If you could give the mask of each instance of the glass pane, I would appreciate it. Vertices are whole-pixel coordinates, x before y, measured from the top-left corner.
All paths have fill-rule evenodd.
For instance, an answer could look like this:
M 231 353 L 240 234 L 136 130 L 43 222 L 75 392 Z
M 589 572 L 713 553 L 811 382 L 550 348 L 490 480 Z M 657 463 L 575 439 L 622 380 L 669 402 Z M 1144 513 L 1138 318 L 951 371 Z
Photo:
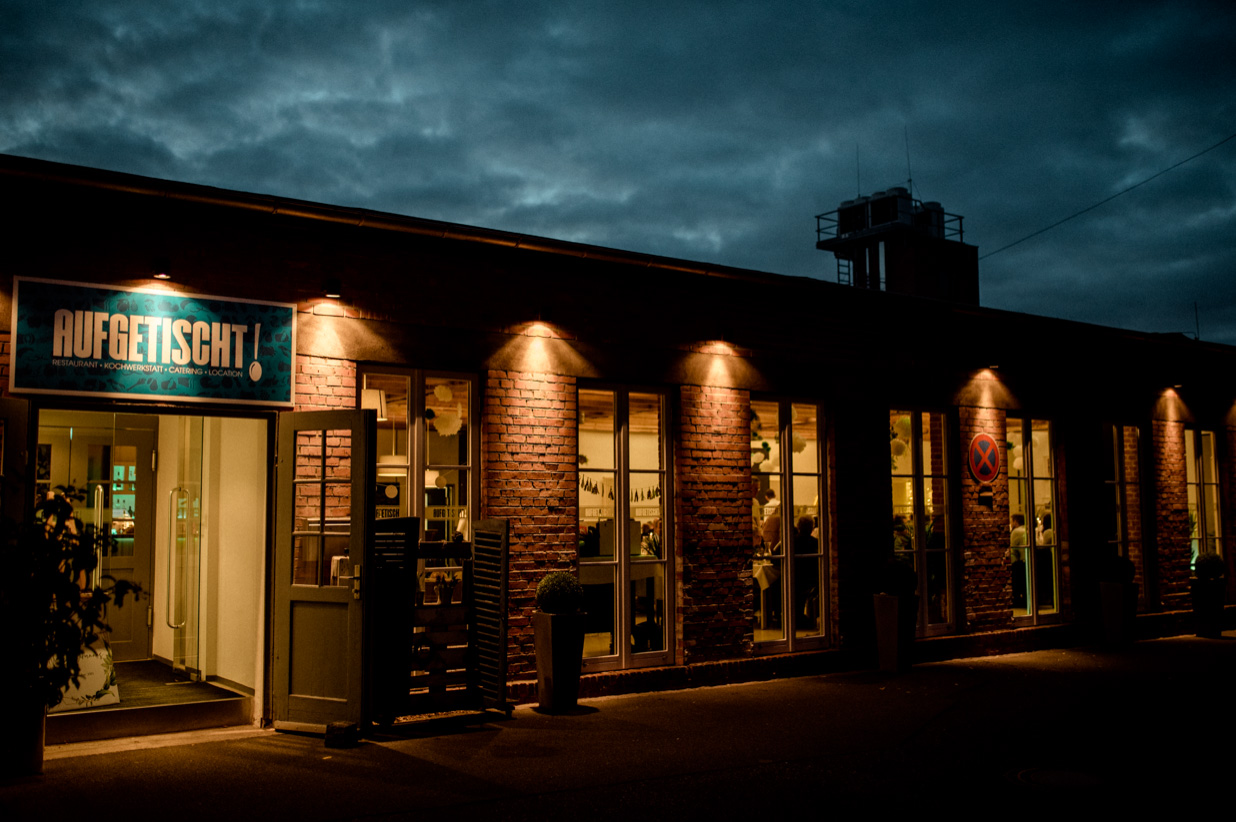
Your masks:
M 818 556 L 797 556 L 794 561 L 794 611 L 793 620 L 795 637 L 818 636 L 822 631 L 820 596 L 821 587 L 820 560 Z
M 1187 504 L 1189 519 L 1190 535 L 1194 540 L 1193 551 L 1196 556 L 1198 546 L 1197 539 L 1199 535 L 1200 515 L 1198 496 L 1198 486 L 1190 483 L 1187 487 Z
M 1033 476 L 1040 478 L 1048 478 L 1054 476 L 1050 424 L 1044 421 L 1034 420 L 1031 425 L 1032 430 Z
M 317 532 L 323 530 L 323 510 L 321 502 L 322 484 L 317 482 L 298 482 L 295 487 L 295 531 L 300 532 L 308 531 Z
M 1034 479 L 1033 484 L 1034 505 L 1037 517 L 1036 544 L 1043 545 L 1055 544 L 1057 538 L 1054 530 L 1053 481 Z
M 939 624 L 948 622 L 949 609 L 947 575 L 948 560 L 946 551 L 928 551 L 925 556 L 927 576 L 927 610 L 928 624 Z
M 293 536 L 293 584 L 306 585 L 317 585 L 321 542 L 320 537 L 305 535 Z
M 910 412 L 892 410 L 890 414 L 889 432 L 890 442 L 891 473 L 898 475 L 907 475 L 912 473 L 912 426 Z
M 377 413 L 376 449 L 380 468 L 382 464 L 407 465 L 408 452 L 407 422 L 409 410 L 409 379 L 405 376 L 397 375 L 365 374 L 361 396 L 361 408 L 373 408 Z
M 1029 566 L 1027 559 L 1026 547 L 1012 549 L 1010 553 L 1012 560 L 1010 568 L 1012 589 L 1012 601 L 1015 617 L 1028 616 Z
M 1200 432 L 1202 449 L 1201 461 L 1202 465 L 1202 481 L 1206 483 L 1213 483 L 1217 481 L 1215 475 L 1215 463 L 1214 436 L 1212 432 L 1206 431 Z
M 323 465 L 323 444 L 324 434 L 320 431 L 299 431 L 296 435 L 296 468 L 295 475 L 297 479 L 321 478 Z
M 1020 477 L 1025 476 L 1027 467 L 1024 458 L 1024 443 L 1022 421 L 1015 419 L 1009 418 L 1006 423 L 1007 472 L 1010 477 Z
M 631 556 L 639 556 L 663 558 L 662 533 L 662 512 L 661 475 L 651 474 L 631 474 L 631 517 L 635 526 L 630 533 L 631 539 L 628 546 Z
M 599 470 L 615 470 L 615 405 L 613 392 L 593 389 L 581 389 L 578 393 L 578 448 L 580 469 Z
M 753 483 L 757 483 L 757 493 L 754 506 L 755 518 L 757 525 L 757 554 L 765 555 L 775 553 L 781 553 L 782 529 L 781 518 L 781 479 L 779 475 L 760 474 L 753 477 Z
M 614 529 L 615 503 L 614 474 L 610 472 L 580 471 L 578 505 L 580 534 L 579 555 L 581 559 L 613 559 L 616 545 Z
M 1040 614 L 1056 611 L 1057 595 L 1055 583 L 1056 577 L 1055 567 L 1056 555 L 1055 546 L 1037 547 L 1034 551 L 1034 574 L 1037 609 Z
M 761 642 L 780 639 L 784 637 L 781 615 L 782 597 L 782 559 L 779 557 L 755 559 L 753 565 L 755 622 L 754 641 Z
M 460 469 L 426 469 L 424 479 L 425 509 L 425 540 L 442 541 L 454 539 L 456 534 L 460 534 L 460 540 L 468 537 L 467 508 L 468 471 Z
M 352 568 L 349 552 L 350 537 L 346 534 L 327 534 L 324 539 L 324 554 L 321 570 L 323 577 L 319 580 L 318 585 L 343 586 L 351 585 Z
M 110 509 L 110 533 L 113 538 L 113 543 L 107 551 L 111 556 L 132 556 L 134 551 L 134 539 L 137 492 L 137 476 L 136 471 L 137 447 L 130 445 L 116 445 L 113 450 Z
M 799 519 L 805 516 L 811 518 L 814 522 L 813 527 L 818 524 L 820 490 L 820 479 L 818 475 L 796 475 L 792 478 L 793 486 L 793 506 L 794 518 L 792 523 L 796 528 Z
M 349 482 L 351 477 L 351 431 L 347 429 L 331 430 L 325 432 L 325 475 L 327 479 Z
M 913 482 L 911 479 L 898 477 L 891 480 L 892 501 L 893 505 L 892 510 L 893 550 L 900 552 L 912 552 L 914 548 Z
M 751 411 L 751 456 L 753 473 L 774 473 L 780 471 L 780 452 L 779 435 L 780 431 L 779 406 L 775 401 L 752 400 L 750 405 Z
M 1191 430 L 1186 430 L 1184 435 L 1185 447 L 1186 481 L 1190 483 L 1194 483 L 1198 482 L 1196 466 L 1195 432 Z
M 610 656 L 616 652 L 614 640 L 615 624 L 615 568 L 611 565 L 599 565 L 580 564 L 580 580 L 584 590 L 585 626 L 584 657 Z
M 663 563 L 636 562 L 631 565 L 631 643 L 633 652 L 660 651 L 666 648 L 665 631 L 665 572 Z
M 467 465 L 469 461 L 468 450 L 469 381 L 465 379 L 437 377 L 426 377 L 424 389 L 425 465 Z
M 1215 485 L 1206 485 L 1205 490 L 1205 536 L 1208 543 L 1212 543 L 1220 536 L 1219 497 L 1219 487 Z
M 791 468 L 794 473 L 813 474 L 820 473 L 818 430 L 818 411 L 816 405 L 793 404 L 791 408 L 792 416 L 791 455 Z
M 1026 546 L 1029 540 L 1026 524 L 1026 514 L 1028 505 L 1027 494 L 1027 484 L 1025 480 L 1011 479 L 1009 483 L 1010 535 L 1010 547 Z
M 944 431 L 943 415 L 938 414 L 924 413 L 921 415 L 922 421 L 922 470 L 925 475 L 942 475 L 946 474 Z
M 651 394 L 631 394 L 629 398 L 628 441 L 630 469 L 635 470 L 659 471 L 662 466 L 662 444 L 661 399 L 659 395 Z
M 793 552 L 797 555 L 812 555 L 820 553 L 819 531 L 816 518 L 809 514 L 802 514 L 796 518 L 791 536 L 792 540 Z
M 1120 486 L 1114 483 L 1109 483 L 1105 491 L 1106 513 L 1104 521 L 1107 531 L 1104 538 L 1110 543 L 1120 543 L 1122 534 L 1122 515 L 1120 493 Z
M 408 485 L 406 473 L 388 473 L 384 475 L 379 470 L 375 491 L 375 518 L 382 519 L 408 515 Z

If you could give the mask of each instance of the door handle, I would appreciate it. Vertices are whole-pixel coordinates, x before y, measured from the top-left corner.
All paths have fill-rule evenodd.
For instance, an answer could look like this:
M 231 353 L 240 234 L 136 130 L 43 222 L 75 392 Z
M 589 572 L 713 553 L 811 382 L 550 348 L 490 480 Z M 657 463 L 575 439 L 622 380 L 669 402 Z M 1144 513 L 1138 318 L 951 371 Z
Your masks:
M 94 506 L 93 521 L 95 532 L 95 564 L 90 585 L 93 590 L 100 587 L 102 580 L 103 548 L 104 546 L 103 531 L 104 486 L 100 483 L 95 486 L 93 500 Z
M 187 495 L 187 489 L 178 486 L 169 491 L 169 529 L 166 598 L 166 615 L 165 620 L 168 627 L 174 630 L 184 627 L 186 621 L 182 620 L 178 625 L 173 622 L 173 613 L 174 591 L 172 586 L 173 572 L 173 567 L 175 559 L 175 545 L 177 526 L 177 500 L 180 495 Z
M 352 573 L 352 595 L 354 600 L 361 600 L 361 566 L 358 564 L 353 566 Z

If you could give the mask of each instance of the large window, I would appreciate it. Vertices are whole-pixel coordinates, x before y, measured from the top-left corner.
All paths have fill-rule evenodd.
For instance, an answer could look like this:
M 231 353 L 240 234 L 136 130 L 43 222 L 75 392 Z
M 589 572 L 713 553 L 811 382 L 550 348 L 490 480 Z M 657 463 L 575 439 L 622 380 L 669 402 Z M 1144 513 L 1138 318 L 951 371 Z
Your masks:
M 430 541 L 470 540 L 477 495 L 475 465 L 478 433 L 474 424 L 475 381 L 472 377 L 411 371 L 382 370 L 362 373 L 361 407 L 377 410 L 377 480 L 375 510 L 377 518 L 416 516 L 422 521 L 422 539 Z
M 1222 544 L 1219 500 L 1220 496 L 1216 452 L 1216 437 L 1212 431 L 1185 429 L 1185 461 L 1192 549 L 1191 566 L 1198 556 L 1207 553 L 1222 554 Z
M 658 393 L 605 388 L 581 388 L 578 393 L 578 422 L 579 488 L 578 492 L 580 580 L 585 590 L 587 612 L 584 657 L 589 668 L 600 669 L 664 663 L 669 654 L 670 600 L 667 596 L 669 540 L 665 519 L 667 492 L 665 441 L 665 399 Z
M 1125 557 L 1134 562 L 1138 580 L 1142 579 L 1142 557 L 1139 470 L 1140 431 L 1136 426 L 1107 425 L 1104 430 L 1108 453 L 1105 468 L 1106 501 L 1108 510 L 1106 521 L 1106 541 L 1109 547 L 1109 555 Z
M 1051 423 L 1045 421 L 1009 417 L 1007 421 L 1007 448 L 1010 524 L 1010 559 L 1014 617 L 1029 618 L 1058 613 L 1059 608 L 1059 542 L 1055 506 L 1055 473 Z
M 827 621 L 828 537 L 826 517 L 820 516 L 827 508 L 824 481 L 823 425 L 816 404 L 755 398 L 751 402 L 751 433 L 754 554 L 753 565 L 754 614 L 753 637 L 769 650 L 807 647 L 825 638 Z
M 953 622 L 951 587 L 952 559 L 949 549 L 950 530 L 948 489 L 950 480 L 945 416 L 939 413 L 891 410 L 889 420 L 892 514 L 892 545 L 894 558 L 913 567 L 918 577 L 918 592 L 920 597 L 918 630 L 920 634 L 941 633 L 951 629 Z

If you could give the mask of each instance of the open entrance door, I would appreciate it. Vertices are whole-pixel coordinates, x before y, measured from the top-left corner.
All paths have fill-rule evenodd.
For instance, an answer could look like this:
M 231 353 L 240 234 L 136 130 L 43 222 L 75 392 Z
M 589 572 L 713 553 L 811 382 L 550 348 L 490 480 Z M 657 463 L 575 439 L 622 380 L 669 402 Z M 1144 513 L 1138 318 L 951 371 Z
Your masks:
M 374 458 L 376 416 L 373 410 L 349 411 L 291 412 L 280 415 L 278 457 L 275 555 L 273 573 L 273 716 L 275 728 L 323 733 L 330 722 L 361 723 L 367 718 L 362 679 L 363 568 L 368 566 L 370 527 L 373 515 L 372 491 L 376 482 Z

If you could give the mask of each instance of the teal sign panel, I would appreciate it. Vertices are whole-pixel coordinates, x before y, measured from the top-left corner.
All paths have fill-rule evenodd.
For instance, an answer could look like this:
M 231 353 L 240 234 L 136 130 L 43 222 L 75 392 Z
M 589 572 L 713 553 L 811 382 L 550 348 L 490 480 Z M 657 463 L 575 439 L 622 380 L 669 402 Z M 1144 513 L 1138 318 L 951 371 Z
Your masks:
M 293 405 L 296 305 L 28 278 L 14 279 L 10 391 L 127 399 L 285 406 Z

